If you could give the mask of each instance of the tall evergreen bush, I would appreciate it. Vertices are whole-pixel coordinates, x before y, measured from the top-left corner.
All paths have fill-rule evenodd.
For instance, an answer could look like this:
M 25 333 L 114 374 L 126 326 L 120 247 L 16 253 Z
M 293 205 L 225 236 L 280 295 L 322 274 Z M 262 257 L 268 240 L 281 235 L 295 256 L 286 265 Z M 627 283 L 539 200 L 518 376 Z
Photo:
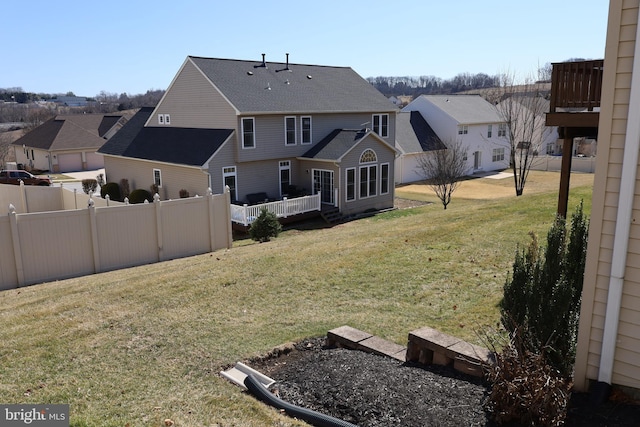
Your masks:
M 535 236 L 531 234 L 533 240 L 526 250 L 518 250 L 515 257 L 512 276 L 508 278 L 504 286 L 504 295 L 501 304 L 501 317 L 503 325 L 512 335 L 525 330 L 527 337 L 520 337 L 532 352 L 545 355 L 546 360 L 563 375 L 570 376 L 573 368 L 582 287 L 586 255 L 588 221 L 584 216 L 582 202 L 572 217 L 570 233 L 567 240 L 566 221 L 562 217 L 557 217 L 548 233 L 546 250 L 540 247 Z

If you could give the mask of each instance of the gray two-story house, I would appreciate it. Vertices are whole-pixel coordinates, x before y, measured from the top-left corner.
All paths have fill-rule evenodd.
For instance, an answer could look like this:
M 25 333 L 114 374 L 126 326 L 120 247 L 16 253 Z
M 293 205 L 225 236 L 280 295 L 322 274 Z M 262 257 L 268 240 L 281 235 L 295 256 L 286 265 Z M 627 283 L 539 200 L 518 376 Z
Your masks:
M 157 184 L 161 198 L 178 198 L 180 190 L 203 195 L 209 187 L 217 194 L 229 186 L 232 201 L 240 204 L 250 202 L 254 194 L 262 194 L 273 200 L 305 194 L 321 194 L 322 205 L 335 206 L 345 215 L 393 206 L 396 115 L 398 108 L 349 67 L 306 65 L 283 62 L 267 62 L 263 54 L 262 60 L 252 61 L 196 57 L 188 56 L 156 108 L 143 109 L 117 134 L 99 150 L 104 155 L 107 180 L 115 183 L 127 178 L 131 190 Z

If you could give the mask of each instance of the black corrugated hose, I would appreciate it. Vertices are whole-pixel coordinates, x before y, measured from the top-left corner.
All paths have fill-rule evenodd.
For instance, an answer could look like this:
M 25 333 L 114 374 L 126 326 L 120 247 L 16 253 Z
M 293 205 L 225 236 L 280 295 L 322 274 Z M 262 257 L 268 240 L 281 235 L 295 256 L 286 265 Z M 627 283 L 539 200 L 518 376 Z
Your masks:
M 285 411 L 289 415 L 307 422 L 316 427 L 357 427 L 356 425 L 337 418 L 291 404 L 280 399 L 274 395 L 265 387 L 250 373 L 244 380 L 244 384 L 251 393 L 257 398 L 265 403 L 277 408 Z

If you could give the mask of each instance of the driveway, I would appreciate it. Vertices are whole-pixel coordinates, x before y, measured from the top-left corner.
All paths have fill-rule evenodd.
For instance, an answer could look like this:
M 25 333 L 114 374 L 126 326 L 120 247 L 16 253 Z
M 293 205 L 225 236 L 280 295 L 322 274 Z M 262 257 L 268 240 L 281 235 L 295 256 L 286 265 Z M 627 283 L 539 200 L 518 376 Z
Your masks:
M 86 171 L 72 172 L 65 173 L 63 174 L 71 179 L 58 180 L 54 180 L 53 186 L 58 186 L 62 185 L 63 188 L 71 191 L 75 190 L 80 193 L 83 193 L 82 184 L 82 179 L 95 179 L 100 173 L 104 174 L 106 169 L 102 168 L 97 170 L 90 171 Z M 100 188 L 98 187 L 96 192 L 91 197 L 100 197 Z

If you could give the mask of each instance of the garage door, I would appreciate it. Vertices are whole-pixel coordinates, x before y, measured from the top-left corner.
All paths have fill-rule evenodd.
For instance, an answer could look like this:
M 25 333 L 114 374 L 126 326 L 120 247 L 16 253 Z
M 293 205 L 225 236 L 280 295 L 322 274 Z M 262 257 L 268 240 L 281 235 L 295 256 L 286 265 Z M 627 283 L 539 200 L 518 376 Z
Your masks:
M 61 154 L 57 156 L 59 169 L 60 172 L 66 172 L 79 171 L 83 170 L 82 167 L 82 161 L 80 153 L 74 153 L 72 154 Z
M 100 155 L 96 153 L 86 153 L 87 166 L 87 170 L 93 170 L 100 169 L 104 167 L 104 156 Z

